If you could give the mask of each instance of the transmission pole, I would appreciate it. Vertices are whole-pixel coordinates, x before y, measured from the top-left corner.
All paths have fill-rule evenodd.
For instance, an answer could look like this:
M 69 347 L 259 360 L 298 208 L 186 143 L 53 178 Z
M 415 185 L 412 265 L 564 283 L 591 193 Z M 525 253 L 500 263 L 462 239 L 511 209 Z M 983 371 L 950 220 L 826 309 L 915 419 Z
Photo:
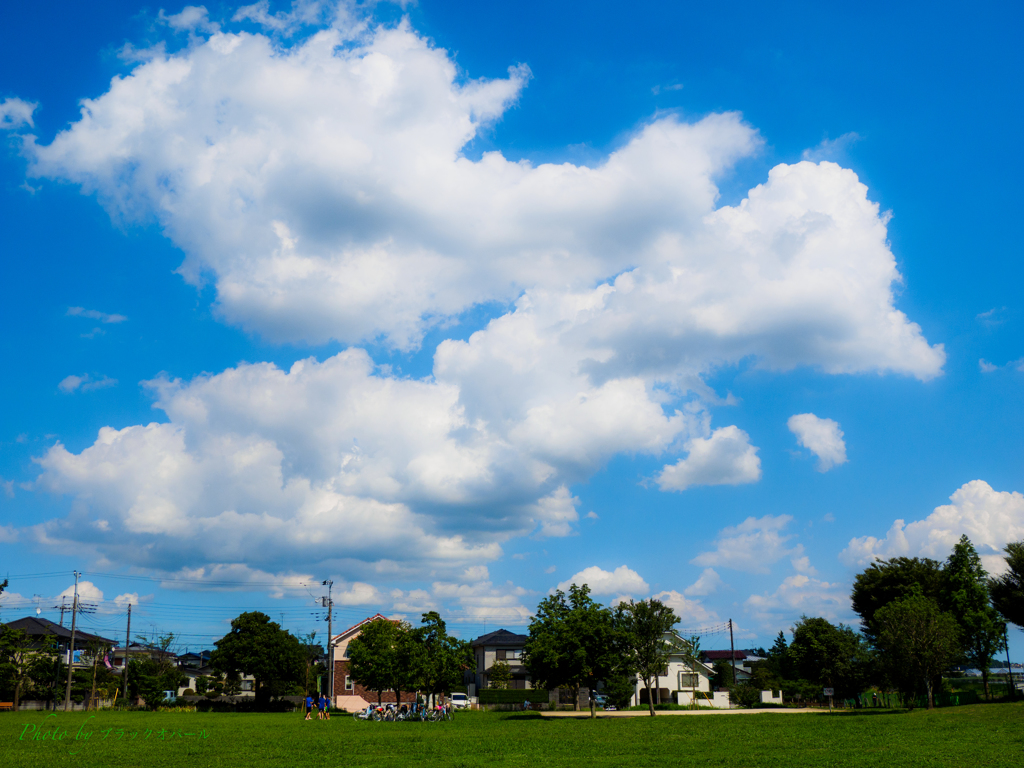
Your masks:
M 122 670 L 123 678 L 123 690 L 122 697 L 124 701 L 127 701 L 128 689 L 128 667 L 129 655 L 130 635 L 131 613 L 131 605 L 129 602 L 128 609 L 127 618 L 126 641 L 124 651 L 124 662 Z
M 76 623 L 78 604 L 78 581 L 81 574 L 77 570 L 74 572 L 75 582 L 74 595 L 72 609 L 72 621 L 71 640 L 69 649 L 68 670 L 64 708 L 65 713 L 69 708 L 73 673 L 74 651 L 76 632 Z
M 732 686 L 734 690 L 736 686 L 735 654 L 733 636 L 733 623 L 730 617 L 729 622 L 730 644 L 731 657 L 730 661 L 732 672 Z
M 328 665 L 328 697 L 331 701 L 333 707 L 334 691 L 334 679 L 335 673 L 333 659 L 332 626 L 332 617 L 333 601 L 331 595 L 332 593 L 333 581 L 328 579 L 321 583 L 327 585 L 329 594 L 326 600 L 326 606 L 328 609 L 328 615 L 327 619 L 329 624 L 327 649 Z

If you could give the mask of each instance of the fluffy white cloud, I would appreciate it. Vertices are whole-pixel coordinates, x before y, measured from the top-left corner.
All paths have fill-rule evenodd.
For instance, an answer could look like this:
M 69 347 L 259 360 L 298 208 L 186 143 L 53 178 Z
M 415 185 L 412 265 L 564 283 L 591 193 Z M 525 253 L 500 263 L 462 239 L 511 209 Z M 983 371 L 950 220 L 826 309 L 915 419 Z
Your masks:
M 26 125 L 30 127 L 34 125 L 32 115 L 37 105 L 14 97 L 4 99 L 0 104 L 0 129 L 6 129 L 11 130 L 20 128 Z
M 718 591 L 724 583 L 718 573 L 713 568 L 705 568 L 696 582 L 685 589 L 683 594 L 692 597 L 708 596 Z
M 704 566 L 717 566 L 755 573 L 768 573 L 770 565 L 787 556 L 800 556 L 803 551 L 802 544 L 791 547 L 788 543 L 794 536 L 781 533 L 793 518 L 788 515 L 775 516 L 767 515 L 761 518 L 749 517 L 737 526 L 726 527 L 717 535 L 715 550 L 699 554 L 690 562 Z
M 820 616 L 835 622 L 839 621 L 850 622 L 856 619 L 850 606 L 849 585 L 822 581 L 805 574 L 795 574 L 786 578 L 774 592 L 750 596 L 743 604 L 749 615 L 765 629 L 773 632 L 790 628 L 799 615 Z
M 684 446 L 688 453 L 687 457 L 679 460 L 676 464 L 665 466 L 656 480 L 662 490 L 681 491 L 695 485 L 734 485 L 756 482 L 761 478 L 760 460 L 757 456 L 757 448 L 751 445 L 747 433 L 733 425 L 715 430 L 708 439 L 699 437 L 689 440 Z
M 740 206 L 715 209 L 715 177 L 760 146 L 758 136 L 734 114 L 713 115 L 690 125 L 668 116 L 651 123 L 597 167 L 513 162 L 494 151 L 473 162 L 461 153 L 467 142 L 514 103 L 530 74 L 524 66 L 512 67 L 506 79 L 465 80 L 445 50 L 434 48 L 406 24 L 376 27 L 342 13 L 333 24 L 286 48 L 262 34 L 213 32 L 173 55 L 155 53 L 98 98 L 84 100 L 81 119 L 45 146 L 28 141 L 33 175 L 69 180 L 95 193 L 115 218 L 157 222 L 187 256 L 180 272 L 195 283 L 203 272 L 214 274 L 220 310 L 227 320 L 277 340 L 357 341 L 382 335 L 399 348 L 415 347 L 429 323 L 483 301 L 510 301 L 527 288 L 580 290 L 631 268 L 638 270 L 606 311 L 595 366 L 627 353 L 626 336 L 648 336 L 633 365 L 676 368 L 682 353 L 697 367 L 753 354 L 776 369 L 809 363 L 833 371 L 892 369 L 925 378 L 938 374 L 944 358 L 893 305 L 891 285 L 900 278 L 886 242 L 885 221 L 854 174 L 830 163 L 780 166 Z M 243 13 L 273 27 L 262 5 Z M 660 348 L 670 353 L 663 361 L 648 357 Z
M 657 599 L 671 608 L 680 620 L 677 631 L 685 634 L 687 629 L 693 630 L 698 629 L 703 625 L 720 621 L 718 614 L 704 606 L 701 601 L 690 598 L 674 590 L 669 590 L 652 595 L 652 598 Z
M 640 575 L 623 564 L 612 571 L 607 571 L 597 566 L 588 567 L 577 573 L 565 581 L 558 584 L 557 589 L 567 593 L 571 585 L 583 586 L 585 584 L 589 587 L 592 594 L 600 596 L 613 595 L 639 595 L 649 593 L 649 586 Z
M 90 581 L 80 580 L 77 586 L 77 593 L 80 603 L 93 603 L 98 604 L 103 601 L 103 591 Z M 76 586 L 73 584 L 57 595 L 57 599 L 68 598 L 67 602 L 70 606 L 76 592 Z
M 864 566 L 875 560 L 901 556 L 928 557 L 944 561 L 961 535 L 967 535 L 978 551 L 987 570 L 991 573 L 1002 573 L 1006 567 L 1002 551 L 1007 543 L 1024 539 L 1024 495 L 1018 492 L 995 491 L 986 481 L 974 480 L 965 484 L 950 496 L 951 504 L 939 506 L 926 518 L 906 524 L 902 519 L 896 520 L 884 538 L 866 536 L 852 539 L 839 557 L 849 565 Z
M 742 360 L 772 371 L 810 365 L 830 373 L 891 371 L 926 379 L 940 374 L 945 352 L 895 307 L 892 286 L 902 280 L 887 244 L 886 219 L 853 172 L 828 162 L 777 166 L 739 205 L 717 207 L 716 178 L 761 145 L 757 132 L 732 112 L 688 123 L 672 116 L 655 119 L 594 167 L 516 162 L 492 151 L 473 161 L 463 153 L 469 141 L 513 105 L 531 73 L 515 65 L 505 78 L 473 80 L 406 23 L 379 27 L 346 6 L 299 2 L 286 14 L 259 3 L 240 10 L 235 19 L 272 30 L 267 34 L 216 29 L 200 5 L 164 18 L 171 27 L 190 30 L 188 46 L 171 55 L 156 47 L 97 99 L 84 99 L 81 118 L 47 145 L 25 139 L 32 175 L 73 182 L 97 196 L 116 221 L 154 223 L 187 255 L 179 271 L 189 282 L 212 278 L 221 318 L 276 341 L 381 340 L 403 351 L 419 345 L 425 331 L 489 300 L 509 309 L 466 340 L 445 340 L 435 349 L 433 377 L 416 381 L 390 375 L 358 348 L 282 371 L 270 364 L 246 365 L 186 382 L 161 380 L 151 384 L 168 423 L 103 429 L 93 445 L 76 455 L 57 445 L 41 457 L 41 486 L 76 497 L 71 515 L 35 527 L 37 539 L 61 547 L 85 546 L 121 562 L 173 569 L 239 565 L 279 572 L 294 562 L 331 561 L 350 574 L 461 567 L 494 559 L 510 535 L 570 535 L 579 519 L 571 488 L 619 452 L 669 457 L 657 480 L 664 490 L 755 481 L 761 476 L 757 450 L 738 426 L 711 429 L 705 374 Z M 64 380 L 69 391 L 94 384 L 78 376 Z M 312 31 L 291 46 L 281 40 L 312 25 Z
M 821 418 L 812 413 L 791 415 L 786 425 L 797 438 L 799 445 L 806 448 L 818 457 L 818 472 L 824 472 L 847 461 L 844 435 L 838 422 L 831 419 Z
M 530 592 L 510 582 L 496 586 L 490 581 L 486 566 L 477 566 L 467 569 L 462 576 L 463 582 L 433 582 L 432 587 L 433 596 L 449 605 L 447 614 L 459 622 L 502 621 L 518 624 L 527 623 L 532 611 L 523 604 L 523 600 Z

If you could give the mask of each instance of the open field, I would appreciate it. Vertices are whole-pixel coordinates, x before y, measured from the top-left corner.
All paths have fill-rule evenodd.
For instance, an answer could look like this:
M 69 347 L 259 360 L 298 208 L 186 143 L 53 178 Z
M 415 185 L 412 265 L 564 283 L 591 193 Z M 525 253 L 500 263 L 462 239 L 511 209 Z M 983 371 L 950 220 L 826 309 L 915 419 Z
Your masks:
M 1020 766 L 1024 752 L 1024 702 L 908 712 L 880 711 L 847 714 L 753 715 L 738 717 L 642 717 L 587 720 L 492 712 L 460 714 L 453 723 L 364 723 L 339 715 L 329 722 L 304 722 L 300 714 L 80 713 L 44 718 L 43 713 L 0 714 L 0 767 L 139 766 L 146 768 L 284 766 L 434 765 L 455 768 L 462 766 L 652 766 L 656 765 L 812 767 L 835 766 L 911 767 L 928 766 Z M 32 739 L 48 733 L 50 738 Z

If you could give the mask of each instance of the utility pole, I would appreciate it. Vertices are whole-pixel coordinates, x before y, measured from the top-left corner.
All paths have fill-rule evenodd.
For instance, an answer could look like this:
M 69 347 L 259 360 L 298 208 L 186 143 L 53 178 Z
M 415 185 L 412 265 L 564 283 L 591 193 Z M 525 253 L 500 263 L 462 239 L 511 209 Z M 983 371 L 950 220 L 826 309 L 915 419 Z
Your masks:
M 328 610 L 328 615 L 327 620 L 329 625 L 328 634 L 327 650 L 328 664 L 328 697 L 331 701 L 333 707 L 334 691 L 334 679 L 335 673 L 333 660 L 332 625 L 332 617 L 333 601 L 331 596 L 333 584 L 333 580 L 323 580 L 322 584 L 328 586 L 328 596 L 325 600 L 325 606 Z
M 734 690 L 736 686 L 735 654 L 733 636 L 733 623 L 730 617 L 729 622 L 730 644 L 731 657 L 730 661 L 732 673 L 732 686 Z
M 71 640 L 69 648 L 68 671 L 64 709 L 66 713 L 70 706 L 70 697 L 73 674 L 74 650 L 76 631 L 76 623 L 78 603 L 78 581 L 81 575 L 77 570 L 74 572 L 75 582 L 74 595 L 72 609 L 72 621 Z
M 127 618 L 126 641 L 124 651 L 124 662 L 122 670 L 122 678 L 123 688 L 122 697 L 124 701 L 127 701 L 128 689 L 128 669 L 129 655 L 130 635 L 131 613 L 131 605 L 129 602 L 128 609 Z

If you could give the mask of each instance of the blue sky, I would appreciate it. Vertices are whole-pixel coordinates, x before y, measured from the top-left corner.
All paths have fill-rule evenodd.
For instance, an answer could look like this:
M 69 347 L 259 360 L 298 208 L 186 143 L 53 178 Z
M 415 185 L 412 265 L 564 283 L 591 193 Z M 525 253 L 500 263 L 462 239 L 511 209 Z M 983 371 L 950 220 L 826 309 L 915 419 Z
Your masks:
M 1024 429 L 1019 184 L 1020 8 L 1009 4 L 864 4 L 826 13 L 807 3 L 731 5 L 520 3 L 514 9 L 427 1 L 369 10 L 311 3 L 187 8 L 120 3 L 6 5 L 0 12 L 0 86 L 5 144 L 0 163 L 4 247 L 0 268 L 4 411 L 0 423 L 0 566 L 12 581 L 2 618 L 54 605 L 79 568 L 101 607 L 86 623 L 119 636 L 127 600 L 143 632 L 181 632 L 183 645 L 208 643 L 239 610 L 260 607 L 295 631 L 323 630 L 310 600 L 333 578 L 342 626 L 377 611 L 410 616 L 435 607 L 466 637 L 500 626 L 522 627 L 539 598 L 576 576 L 604 599 L 661 596 L 695 629 L 734 619 L 743 645 L 767 644 L 805 612 L 850 622 L 849 582 L 873 555 L 947 556 L 950 542 L 966 531 L 991 566 L 1004 543 L 1024 538 Z

